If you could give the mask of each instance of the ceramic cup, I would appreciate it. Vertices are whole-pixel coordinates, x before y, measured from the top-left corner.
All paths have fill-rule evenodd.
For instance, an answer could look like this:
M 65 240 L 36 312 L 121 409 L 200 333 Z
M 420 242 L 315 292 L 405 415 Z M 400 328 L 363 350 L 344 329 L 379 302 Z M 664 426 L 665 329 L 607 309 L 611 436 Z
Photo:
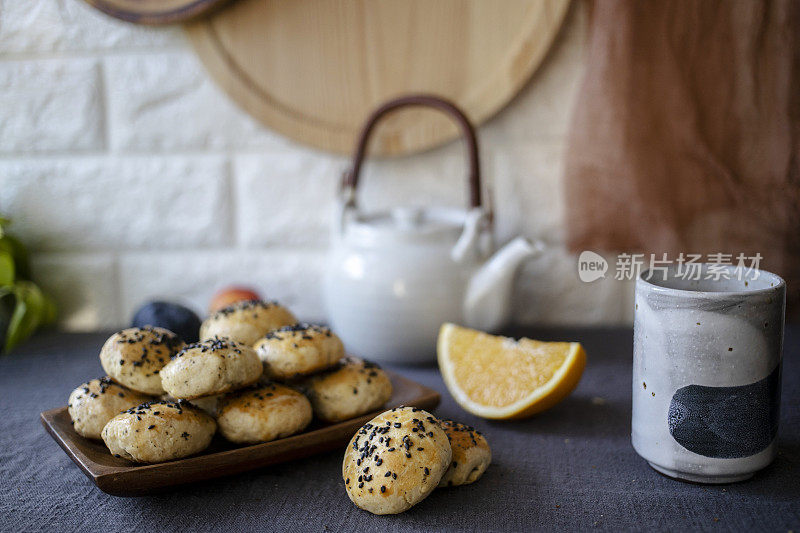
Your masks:
M 732 266 L 701 264 L 698 273 L 681 273 L 676 264 L 658 272 L 643 272 L 636 283 L 635 306 L 632 417 L 632 444 L 636 451 L 656 470 L 670 477 L 701 483 L 726 483 L 747 479 L 775 458 L 779 410 L 786 283 L 779 276 L 765 271 L 741 269 Z

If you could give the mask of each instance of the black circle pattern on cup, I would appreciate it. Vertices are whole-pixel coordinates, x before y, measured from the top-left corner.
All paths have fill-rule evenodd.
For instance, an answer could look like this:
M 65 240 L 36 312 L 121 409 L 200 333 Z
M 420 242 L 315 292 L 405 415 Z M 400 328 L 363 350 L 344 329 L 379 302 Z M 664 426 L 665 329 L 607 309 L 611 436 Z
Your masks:
M 691 385 L 678 389 L 671 399 L 668 415 L 669 432 L 679 444 L 690 451 L 706 457 L 721 458 L 740 458 L 755 455 L 768 447 L 777 435 L 780 397 L 780 363 L 766 378 L 748 385 L 729 387 L 714 387 Z

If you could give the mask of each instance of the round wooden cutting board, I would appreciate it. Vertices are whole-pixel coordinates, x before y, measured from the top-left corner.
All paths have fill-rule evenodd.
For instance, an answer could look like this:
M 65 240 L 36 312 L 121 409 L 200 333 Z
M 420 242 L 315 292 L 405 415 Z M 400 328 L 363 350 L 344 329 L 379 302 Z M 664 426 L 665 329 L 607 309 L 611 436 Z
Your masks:
M 248 112 L 268 126 L 293 139 L 328 151 L 351 153 L 359 130 L 369 112 L 387 99 L 411 92 L 433 93 L 454 100 L 477 125 L 493 115 L 515 95 L 541 63 L 564 20 L 571 0 L 306 0 L 239 0 L 211 17 L 188 25 L 187 31 L 200 58 L 222 88 Z M 447 118 L 429 110 L 411 109 L 387 118 L 375 133 L 372 148 L 377 155 L 403 154 L 430 148 L 455 137 L 459 131 Z
M 85 0 L 88 4 L 113 17 L 133 23 L 155 25 L 171 24 L 188 21 L 211 12 L 230 0 Z

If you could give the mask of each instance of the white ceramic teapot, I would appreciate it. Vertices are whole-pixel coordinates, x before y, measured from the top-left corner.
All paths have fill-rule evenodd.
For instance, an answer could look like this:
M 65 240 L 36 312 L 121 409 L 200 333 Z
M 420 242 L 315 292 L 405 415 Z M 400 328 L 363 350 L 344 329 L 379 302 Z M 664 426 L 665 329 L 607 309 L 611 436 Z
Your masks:
M 492 255 L 491 212 L 482 206 L 477 143 L 474 130 L 465 115 L 451 103 L 436 97 L 420 95 L 393 100 L 376 110 L 367 121 L 359 139 L 352 169 L 344 174 L 340 209 L 334 229 L 324 288 L 329 323 L 343 341 L 348 353 L 383 362 L 421 363 L 434 360 L 438 330 L 443 322 L 453 322 L 488 331 L 495 330 L 505 324 L 509 317 L 514 274 L 520 263 L 537 251 L 527 240 L 518 237 Z M 470 209 L 434 208 L 395 208 L 388 212 L 366 213 L 357 208 L 355 192 L 370 133 L 380 118 L 398 107 L 427 105 L 449 113 L 460 125 L 466 138 L 470 159 Z

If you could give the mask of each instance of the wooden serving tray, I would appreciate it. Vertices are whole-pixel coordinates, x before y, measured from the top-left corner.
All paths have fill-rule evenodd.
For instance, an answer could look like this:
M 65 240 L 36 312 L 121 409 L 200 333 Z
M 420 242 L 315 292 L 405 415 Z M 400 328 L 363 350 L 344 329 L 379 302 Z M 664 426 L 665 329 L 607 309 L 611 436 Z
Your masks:
M 435 408 L 440 403 L 440 394 L 434 390 L 387 370 L 394 389 L 392 396 L 383 409 L 339 423 L 327 425 L 314 421 L 304 433 L 266 443 L 238 447 L 216 434 L 210 446 L 202 454 L 164 463 L 142 465 L 112 456 L 102 441 L 93 441 L 80 436 L 73 429 L 67 406 L 46 411 L 40 414 L 43 426 L 67 454 L 102 491 L 116 496 L 136 496 L 182 484 L 220 477 L 305 457 L 344 447 L 357 429 L 383 410 L 403 405 L 429 409 Z

